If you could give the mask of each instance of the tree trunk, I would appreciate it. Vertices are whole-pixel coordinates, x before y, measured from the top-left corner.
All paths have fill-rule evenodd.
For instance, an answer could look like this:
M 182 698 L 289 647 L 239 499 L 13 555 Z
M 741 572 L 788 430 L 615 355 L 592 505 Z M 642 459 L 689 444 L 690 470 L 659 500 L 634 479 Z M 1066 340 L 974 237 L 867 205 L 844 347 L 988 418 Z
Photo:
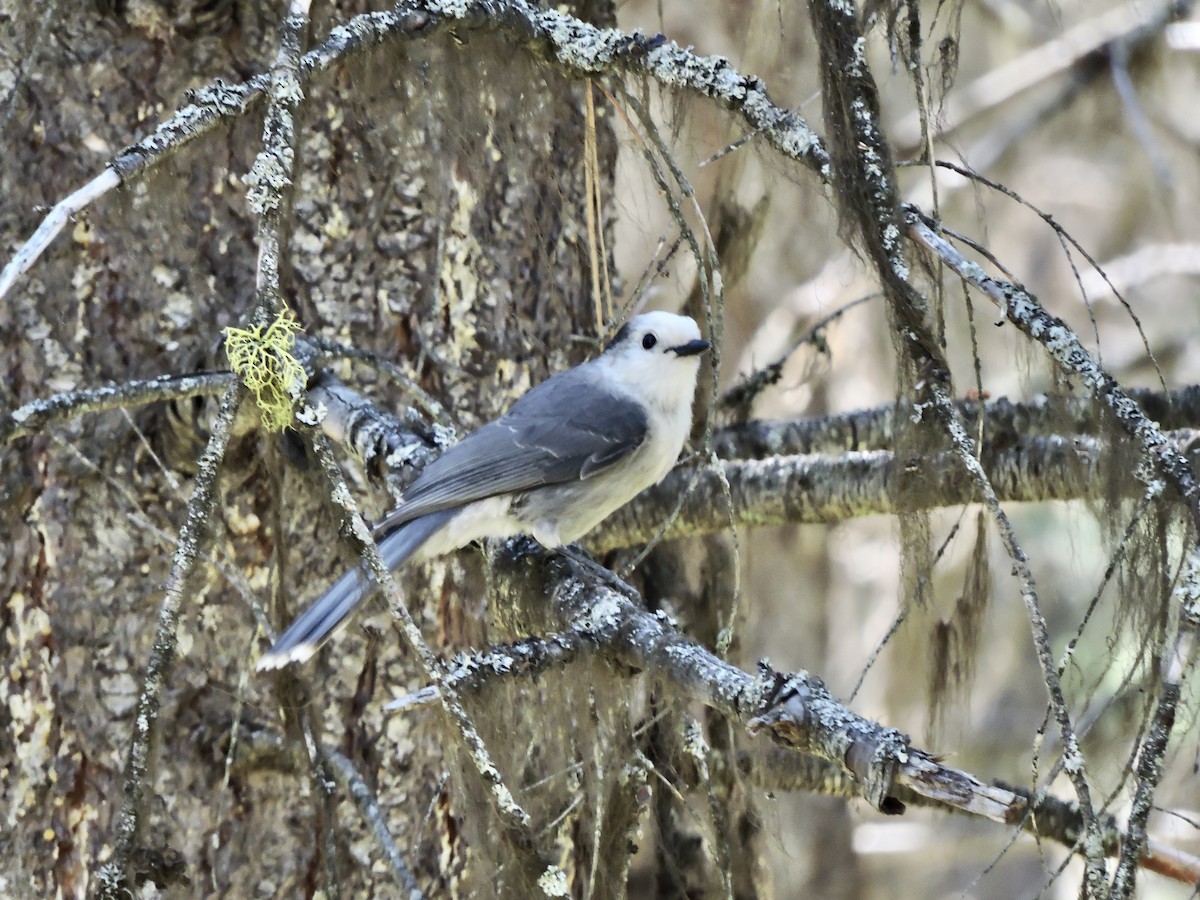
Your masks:
M 601 196 L 611 197 L 615 152 L 607 103 L 594 102 L 590 137 L 585 83 L 567 80 L 487 36 L 444 33 L 372 54 L 306 85 L 282 283 L 306 330 L 403 363 L 466 429 L 497 414 L 528 385 L 595 352 L 600 334 L 589 260 L 613 242 L 589 244 L 586 148 L 595 144 Z M 414 655 L 374 602 L 371 640 L 360 618 L 305 670 L 273 681 L 248 671 L 259 647 L 244 596 L 270 599 L 275 625 L 283 625 L 348 562 L 318 466 L 282 452 L 280 438 L 258 436 L 244 416 L 221 473 L 217 519 L 181 615 L 181 651 L 164 695 L 162 735 L 129 871 L 131 877 L 199 896 L 391 893 L 392 877 L 348 796 L 325 793 L 330 771 L 307 760 L 298 723 L 306 718 L 319 742 L 344 754 L 381 798 L 393 836 L 432 894 L 533 896 L 538 875 L 513 864 L 490 803 L 437 710 L 385 715 L 382 701 L 425 682 Z M 6 698 L 7 892 L 69 896 L 98 890 L 96 869 L 111 850 L 133 715 L 189 482 L 176 483 L 171 464 L 193 462 L 212 412 L 186 403 L 134 420 L 115 412 L 81 420 L 6 455 L 4 465 Z M 20 291 L 2 327 L 10 358 L 4 400 L 14 406 L 54 391 L 219 366 L 214 329 L 242 321 L 254 305 L 255 229 L 239 180 L 252 163 L 262 120 L 260 113 L 193 143 L 159 173 L 83 214 Z M 3 230 L 10 246 L 34 229 L 41 211 L 93 176 L 121 148 L 186 102 L 185 90 L 218 77 L 235 83 L 264 68 L 279 33 L 271 10 L 240 2 L 176 11 L 149 2 L 103 9 L 67 4 L 13 23 L 32 72 L 8 98 Z M 622 703 L 592 688 L 609 677 L 585 664 L 569 678 L 497 692 L 471 711 L 509 784 L 524 785 L 531 770 L 551 778 L 520 793 L 536 822 L 540 851 L 615 895 L 624 889 L 592 871 L 597 824 L 622 797 L 581 788 L 617 769 L 630 750 Z M 549 609 L 489 610 L 485 556 L 470 549 L 408 578 L 406 597 L 436 650 L 443 653 L 521 636 Z M 310 28 L 314 36 L 360 8 L 323 8 Z M 378 382 L 373 387 L 383 407 L 413 402 Z M 581 12 L 609 25 L 612 4 L 588 2 Z M 290 698 L 288 740 L 280 744 L 279 697 Z M 375 490 L 363 500 L 372 514 L 389 505 Z M 354 383 L 372 390 L 372 370 L 359 369 Z M 564 712 L 547 728 L 546 705 Z

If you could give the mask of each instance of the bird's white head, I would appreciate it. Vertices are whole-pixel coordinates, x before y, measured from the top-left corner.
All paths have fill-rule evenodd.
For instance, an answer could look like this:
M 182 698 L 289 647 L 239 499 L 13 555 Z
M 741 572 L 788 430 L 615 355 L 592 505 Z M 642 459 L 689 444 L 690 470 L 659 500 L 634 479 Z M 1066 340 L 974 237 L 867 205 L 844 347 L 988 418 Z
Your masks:
M 639 314 L 627 321 L 615 335 L 598 361 L 608 369 L 609 376 L 644 401 L 667 410 L 681 408 L 690 416 L 690 404 L 696 384 L 700 355 L 710 347 L 710 342 L 702 339 L 698 324 L 691 317 L 660 311 Z

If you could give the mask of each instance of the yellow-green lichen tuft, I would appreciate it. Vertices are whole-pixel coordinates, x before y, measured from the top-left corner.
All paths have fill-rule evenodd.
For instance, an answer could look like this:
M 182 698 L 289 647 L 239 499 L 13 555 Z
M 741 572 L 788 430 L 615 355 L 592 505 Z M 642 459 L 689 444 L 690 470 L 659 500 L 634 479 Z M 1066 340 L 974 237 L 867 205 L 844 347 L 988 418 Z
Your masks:
M 305 370 L 292 354 L 296 334 L 301 328 L 292 310 L 285 306 L 275 320 L 266 325 L 253 325 L 246 329 L 231 327 L 224 328 L 226 353 L 232 370 L 253 394 L 260 411 L 263 427 L 270 431 L 281 431 L 291 423 L 293 403 L 304 388 Z

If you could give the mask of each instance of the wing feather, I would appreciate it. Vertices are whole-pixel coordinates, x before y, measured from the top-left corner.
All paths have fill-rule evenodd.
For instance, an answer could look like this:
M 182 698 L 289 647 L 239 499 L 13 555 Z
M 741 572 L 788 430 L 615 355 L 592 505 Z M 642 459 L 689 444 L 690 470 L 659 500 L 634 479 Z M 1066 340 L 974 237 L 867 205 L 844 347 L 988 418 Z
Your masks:
M 382 533 L 421 515 L 502 494 L 518 493 L 544 486 L 593 477 L 630 455 L 645 441 L 649 425 L 641 406 L 628 397 L 603 388 L 589 363 L 556 375 L 527 392 L 501 418 L 474 431 L 425 468 L 405 492 L 404 502 L 375 527 Z

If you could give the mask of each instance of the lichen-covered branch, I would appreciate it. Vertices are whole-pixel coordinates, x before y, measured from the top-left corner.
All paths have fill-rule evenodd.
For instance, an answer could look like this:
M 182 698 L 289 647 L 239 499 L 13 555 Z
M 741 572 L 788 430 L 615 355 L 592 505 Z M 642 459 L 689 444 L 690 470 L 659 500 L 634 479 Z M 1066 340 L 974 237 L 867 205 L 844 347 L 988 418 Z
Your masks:
M 1140 444 L 1164 480 L 1171 484 L 1186 506 L 1195 528 L 1200 531 L 1200 485 L 1182 454 L 1173 446 L 1156 422 L 1149 419 L 1117 381 L 1103 369 L 1064 322 L 1046 311 L 1031 294 L 1015 285 L 987 275 L 979 265 L 966 259 L 913 210 L 907 216 L 908 232 L 913 239 L 989 298 L 1027 337 L 1041 344 L 1063 371 L 1082 380 L 1097 399 L 1107 405 L 1120 425 Z M 1112 881 L 1112 894 L 1121 898 L 1132 894 L 1137 866 L 1147 837 L 1146 824 L 1152 808 L 1153 795 L 1163 771 L 1163 756 L 1173 727 L 1180 694 L 1180 680 L 1165 677 L 1145 740 L 1139 749 L 1136 787 L 1119 865 Z M 1169 655 L 1178 655 L 1180 646 L 1190 642 L 1195 625 L 1187 615 L 1177 614 L 1166 644 Z M 1184 570 L 1192 576 L 1186 596 L 1192 596 L 1200 547 L 1192 546 Z
M 546 639 L 532 638 L 457 657 L 446 670 L 458 690 L 471 693 L 485 691 L 497 678 L 528 677 L 573 661 L 585 645 L 598 654 L 612 653 L 632 671 L 664 676 L 689 699 L 699 700 L 744 724 L 752 735 L 770 727 L 778 745 L 740 752 L 738 766 L 758 787 L 854 798 L 864 795 L 862 784 L 845 759 L 826 755 L 829 745 L 860 761 L 868 756 L 862 747 L 852 750 L 853 736 L 812 736 L 807 729 L 868 728 L 844 707 L 835 715 L 828 712 L 831 701 L 817 679 L 805 675 L 783 676 L 764 666 L 757 679 L 725 663 L 678 633 L 663 616 L 650 614 L 633 601 L 589 578 L 591 573 L 575 570 L 567 577 L 537 571 L 548 564 L 542 553 L 523 557 L 519 551 L 507 560 L 519 577 L 544 577 L 560 586 L 556 598 L 561 615 L 572 616 L 573 629 Z M 897 769 L 887 793 L 896 802 L 884 811 L 917 805 L 994 818 L 1078 852 L 1085 822 L 1078 806 L 1043 793 L 1031 803 L 1031 792 L 1002 783 L 985 784 L 966 773 L 947 768 L 921 752 L 907 748 L 908 762 Z M 1141 853 L 1140 866 L 1186 884 L 1197 882 L 1200 861 L 1190 854 L 1152 840 Z M 1116 817 L 1098 813 L 1105 856 L 1118 857 L 1123 845 Z M 438 700 L 438 689 L 432 685 L 389 705 L 402 711 Z M 780 707 L 757 716 L 749 715 L 748 695 L 773 695 L 761 703 Z M 761 686 L 773 678 L 774 692 Z M 714 678 L 732 685 L 715 688 Z M 890 730 L 871 722 L 870 726 L 890 734 Z
M 449 684 L 457 693 L 475 692 L 498 678 L 520 678 L 538 675 L 549 670 L 561 668 L 574 661 L 587 646 L 583 638 L 572 630 L 544 637 L 531 636 L 518 641 L 494 645 L 483 651 L 459 653 L 445 665 L 441 684 Z M 393 700 L 385 707 L 389 710 L 403 710 L 438 702 L 441 690 L 435 683 L 413 693 Z
M 684 698 L 704 703 L 756 734 L 765 732 L 782 746 L 844 765 L 856 777 L 861 796 L 886 813 L 902 812 L 891 790 L 896 783 L 960 809 L 1001 822 L 1017 822 L 1024 813 L 1025 802 L 1009 791 L 986 786 L 968 774 L 940 765 L 931 756 L 912 748 L 903 734 L 859 717 L 833 699 L 819 679 L 807 673 L 780 674 L 763 662 L 755 676 L 732 665 L 680 634 L 664 615 L 647 612 L 638 602 L 613 589 L 596 574 L 561 556 L 548 559 L 545 551 L 504 553 L 497 563 L 500 590 L 551 595 L 559 616 L 601 652 L 662 679 Z
M 98 872 L 99 894 L 107 899 L 126 896 L 128 867 L 138 838 L 146 796 L 153 770 L 153 750 L 159 729 L 162 694 L 172 672 L 176 654 L 180 607 L 205 541 L 217 500 L 216 481 L 243 393 L 237 386 L 226 390 L 199 468 L 167 582 L 151 656 L 143 680 L 125 772 L 125 781 L 122 802 L 113 822 L 113 850 L 110 858 Z
M 87 414 L 116 409 L 137 407 L 151 403 L 203 395 L 214 395 L 228 390 L 235 378 L 230 372 L 212 372 L 181 376 L 163 376 L 149 380 L 110 385 L 59 394 L 27 403 L 0 418 L 0 444 L 43 431 L 50 426 Z
M 891 449 L 895 446 L 895 418 L 918 414 L 910 401 L 903 401 L 845 413 L 783 420 L 754 419 L 716 430 L 713 442 L 715 452 L 723 459 L 761 459 L 771 456 Z M 1106 426 L 1105 416 L 1090 397 L 1053 398 L 1040 394 L 1027 401 L 1012 401 L 1004 397 L 986 401 L 958 400 L 955 404 L 970 435 L 982 434 L 984 443 L 1009 443 L 1031 435 L 1099 434 Z M 1127 390 L 1130 397 L 1164 430 L 1200 429 L 1200 385 L 1193 385 L 1166 392 L 1136 388 Z
M 497 32 L 554 63 L 572 77 L 588 77 L 604 72 L 646 75 L 670 90 L 686 90 L 707 97 L 741 116 L 749 129 L 786 156 L 809 167 L 827 181 L 830 166 L 822 142 L 800 115 L 772 104 L 761 80 L 738 73 L 723 56 L 700 56 L 664 38 L 599 28 L 568 15 L 518 0 L 458 2 L 435 0 L 402 0 L 393 11 L 362 14 L 331 30 L 325 42 L 298 60 L 296 85 L 390 39 L 428 35 L 450 24 Z M 56 206 L 0 273 L 0 298 L 31 267 L 72 216 L 119 185 L 164 162 L 182 148 L 217 127 L 245 115 L 262 100 L 272 81 L 263 73 L 237 86 L 216 81 L 192 93 L 190 103 L 111 161 L 103 174 Z
M 1027 557 L 981 463 L 961 417 L 951 400 L 949 367 L 927 319 L 927 304 L 909 280 L 910 272 L 904 253 L 901 211 L 891 151 L 880 122 L 880 96 L 865 56 L 865 41 L 854 5 L 828 0 L 811 0 L 809 8 L 820 52 L 824 110 L 842 224 L 863 247 L 876 272 L 892 315 L 901 360 L 910 365 L 915 387 L 929 399 L 958 458 L 958 464 L 975 480 L 981 500 L 993 518 L 1019 583 L 1037 657 L 1055 721 L 1063 737 L 1069 762 L 1066 768 L 1085 815 L 1089 839 L 1085 842 L 1087 891 L 1098 897 L 1105 875 L 1100 857 L 1098 830 L 1085 766 L 1050 644 L 1049 632 Z

